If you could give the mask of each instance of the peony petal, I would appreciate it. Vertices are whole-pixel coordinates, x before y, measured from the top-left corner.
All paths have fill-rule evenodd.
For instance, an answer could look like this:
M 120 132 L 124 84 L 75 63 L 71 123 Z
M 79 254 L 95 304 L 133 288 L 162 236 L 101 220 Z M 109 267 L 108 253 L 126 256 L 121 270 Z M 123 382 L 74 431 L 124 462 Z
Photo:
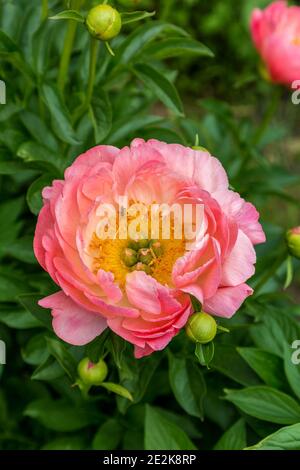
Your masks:
M 203 310 L 214 315 L 227 318 L 231 318 L 241 305 L 248 296 L 252 295 L 253 291 L 247 284 L 243 284 L 233 287 L 225 287 L 219 288 L 215 295 L 211 299 L 206 299 L 203 305 Z
M 103 332 L 107 326 L 106 320 L 99 314 L 86 310 L 74 302 L 71 298 L 67 296 L 61 291 L 58 292 L 39 301 L 39 305 L 43 307 L 52 309 L 53 322 L 52 320 L 53 328 L 57 336 L 68 343 L 78 346 L 84 345 L 88 343 Z

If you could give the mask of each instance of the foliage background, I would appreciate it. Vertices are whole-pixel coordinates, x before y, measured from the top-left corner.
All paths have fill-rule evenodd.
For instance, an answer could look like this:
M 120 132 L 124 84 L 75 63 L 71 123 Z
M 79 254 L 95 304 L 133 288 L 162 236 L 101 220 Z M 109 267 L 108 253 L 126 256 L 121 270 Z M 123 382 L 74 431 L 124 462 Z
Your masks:
M 291 94 L 262 80 L 258 71 L 258 59 L 251 43 L 248 29 L 249 13 L 254 6 L 265 6 L 269 1 L 251 0 L 237 3 L 233 0 L 141 1 L 139 7 L 158 12 L 153 19 L 124 27 L 123 33 L 111 43 L 117 56 L 109 56 L 104 46 L 99 49 L 94 94 L 87 110 L 75 120 L 76 111 L 86 96 L 89 62 L 88 34 L 83 27 L 78 26 L 63 94 L 57 87 L 58 69 L 68 23 L 47 20 L 43 8 L 48 2 L 36 0 L 0 0 L 0 78 L 7 83 L 7 104 L 0 109 L 0 337 L 7 344 L 7 364 L 0 367 L 0 449 L 241 449 L 252 446 L 256 449 L 300 449 L 300 367 L 291 363 L 291 343 L 300 337 L 299 261 L 287 262 L 284 239 L 285 229 L 299 224 L 300 141 L 297 132 L 299 108 L 291 103 Z M 37 214 L 41 205 L 41 188 L 61 176 L 64 170 L 80 152 L 100 142 L 120 146 L 126 145 L 136 136 L 193 145 L 197 134 L 201 144 L 221 160 L 229 174 L 232 186 L 260 209 L 268 243 L 258 248 L 257 272 L 251 283 L 257 290 L 232 320 L 222 323 L 232 331 L 217 337 L 214 356 L 208 368 L 201 366 L 183 332 L 174 339 L 167 350 L 138 361 L 133 359 L 131 346 L 111 334 L 105 334 L 85 348 L 71 347 L 58 340 L 52 333 L 49 314 L 37 306 L 37 299 L 56 290 L 48 275 L 41 270 L 32 254 L 32 241 Z M 75 384 L 77 362 L 86 354 L 94 361 L 104 353 L 109 367 L 109 380 L 125 386 L 133 394 L 133 403 L 95 386 L 89 400 L 84 400 Z M 49 0 L 50 14 L 64 10 L 67 2 Z M 284 291 L 287 266 L 294 271 L 293 283 Z M 71 0 L 84 11 L 97 1 Z M 212 58 L 197 40 L 210 48 L 216 55 Z M 115 3 L 124 12 L 124 1 Z

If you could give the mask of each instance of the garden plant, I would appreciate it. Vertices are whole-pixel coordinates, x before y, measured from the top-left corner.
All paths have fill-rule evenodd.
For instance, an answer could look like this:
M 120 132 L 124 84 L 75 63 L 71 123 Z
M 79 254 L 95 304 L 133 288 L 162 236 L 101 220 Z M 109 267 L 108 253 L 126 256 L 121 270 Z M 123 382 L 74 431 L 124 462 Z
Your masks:
M 300 141 L 298 136 L 300 95 L 300 6 L 295 2 L 259 0 L 210 0 L 163 0 L 0 0 L 0 450 L 217 450 L 300 450 Z

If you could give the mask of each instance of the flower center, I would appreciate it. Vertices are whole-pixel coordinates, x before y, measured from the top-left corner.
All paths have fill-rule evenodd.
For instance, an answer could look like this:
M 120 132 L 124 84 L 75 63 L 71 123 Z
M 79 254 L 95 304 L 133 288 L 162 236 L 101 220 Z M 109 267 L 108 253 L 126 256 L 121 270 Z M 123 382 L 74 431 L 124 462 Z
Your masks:
M 300 37 L 298 36 L 299 37 L 295 37 L 292 41 L 292 45 L 299 46 L 300 46 Z
M 93 257 L 92 270 L 96 274 L 99 269 L 113 273 L 116 281 L 120 287 L 124 288 L 127 274 L 134 271 L 143 271 L 150 275 L 163 285 L 172 285 L 172 271 L 174 264 L 179 257 L 183 256 L 186 250 L 185 244 L 185 240 L 171 238 L 167 240 L 163 239 L 152 240 L 146 239 L 134 240 L 110 239 L 100 240 L 95 233 L 90 243 L 89 252 Z

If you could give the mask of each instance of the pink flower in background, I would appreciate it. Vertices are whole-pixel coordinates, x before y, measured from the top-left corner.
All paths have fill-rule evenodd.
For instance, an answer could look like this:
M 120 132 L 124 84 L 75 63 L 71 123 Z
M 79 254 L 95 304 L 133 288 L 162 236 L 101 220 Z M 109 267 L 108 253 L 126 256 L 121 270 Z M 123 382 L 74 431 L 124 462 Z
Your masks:
M 189 293 L 193 295 L 203 304 L 203 310 L 214 315 L 230 318 L 253 291 L 245 282 L 253 275 L 256 258 L 253 245 L 264 242 L 265 236 L 258 221 L 259 215 L 254 206 L 229 189 L 227 176 L 220 162 L 206 151 L 198 151 L 175 144 L 168 144 L 154 140 L 146 141 L 135 139 L 129 148 L 120 149 L 109 146 L 98 146 L 78 157 L 66 171 L 64 180 L 56 181 L 43 191 L 44 205 L 39 215 L 34 242 L 34 251 L 39 262 L 60 288 L 60 291 L 40 301 L 41 306 L 52 309 L 54 331 L 59 337 L 73 345 L 82 345 L 91 341 L 107 327 L 134 345 L 136 358 L 164 348 L 184 325 L 192 312 Z M 180 240 L 173 238 L 145 242 L 147 248 L 135 247 L 136 241 L 119 239 L 99 239 L 97 229 L 99 222 L 99 206 L 104 203 L 117 207 L 121 195 L 150 207 L 154 203 L 203 205 L 203 231 L 188 247 L 184 239 Z
M 269 77 L 273 82 L 285 84 L 290 86 L 293 81 L 300 80 L 300 6 L 288 6 L 286 1 L 280 1 L 272 2 L 265 10 L 256 9 L 253 11 L 251 19 L 251 32 L 254 43 L 266 67 Z

